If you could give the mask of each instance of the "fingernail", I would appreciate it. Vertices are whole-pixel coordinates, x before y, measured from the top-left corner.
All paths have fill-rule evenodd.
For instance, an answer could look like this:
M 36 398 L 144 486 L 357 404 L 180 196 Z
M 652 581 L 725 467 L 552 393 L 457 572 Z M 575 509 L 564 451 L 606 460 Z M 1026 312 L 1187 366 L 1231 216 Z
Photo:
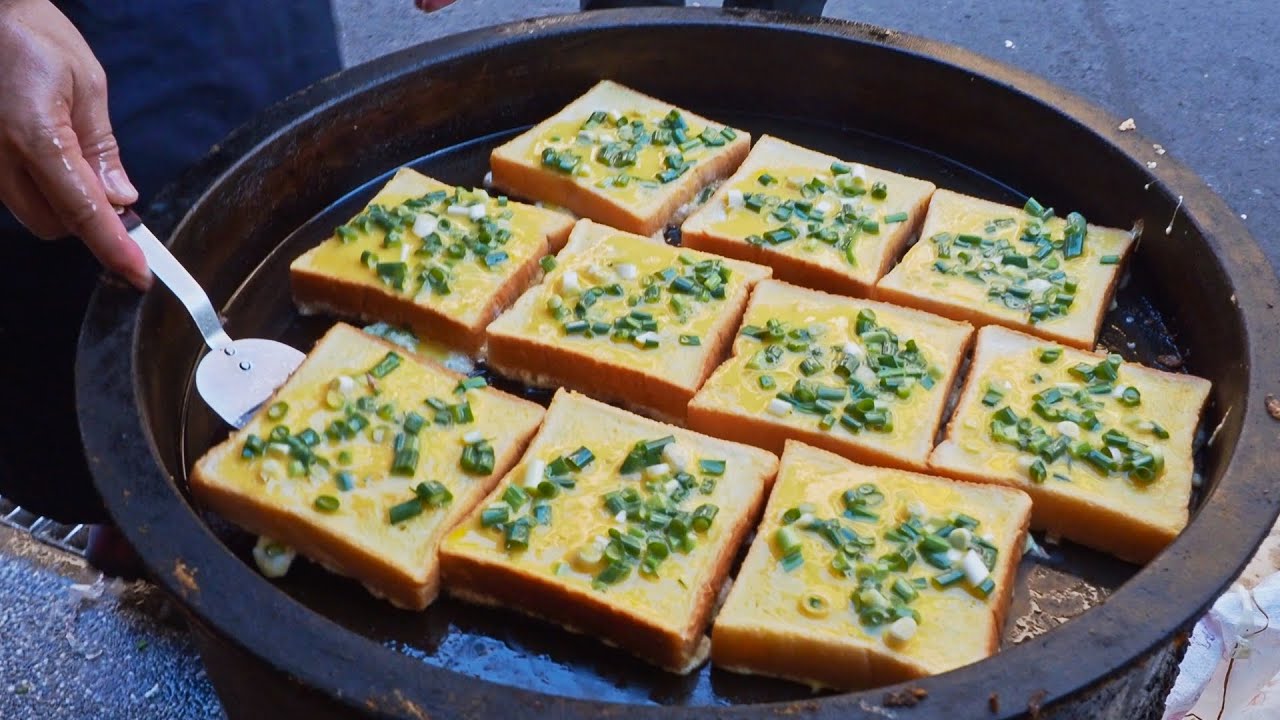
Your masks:
M 107 169 L 103 177 L 103 181 L 109 194 L 114 195 L 113 199 L 122 200 L 126 204 L 130 204 L 138 198 L 138 192 L 129 180 L 125 172 L 117 166 Z
M 141 291 L 145 291 L 149 289 L 153 283 L 154 278 L 149 269 L 144 268 L 139 271 L 133 271 L 129 273 L 129 280 L 131 284 Z

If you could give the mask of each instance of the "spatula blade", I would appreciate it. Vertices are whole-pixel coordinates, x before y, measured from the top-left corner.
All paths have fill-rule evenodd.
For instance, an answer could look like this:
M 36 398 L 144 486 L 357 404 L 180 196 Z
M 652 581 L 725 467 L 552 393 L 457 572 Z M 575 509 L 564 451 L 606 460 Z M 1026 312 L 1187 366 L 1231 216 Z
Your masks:
M 196 387 L 203 400 L 225 421 L 237 429 L 246 425 L 255 412 L 288 378 L 306 357 L 303 353 L 287 345 L 272 340 L 248 338 L 233 341 L 228 345 L 205 355 L 196 370 Z

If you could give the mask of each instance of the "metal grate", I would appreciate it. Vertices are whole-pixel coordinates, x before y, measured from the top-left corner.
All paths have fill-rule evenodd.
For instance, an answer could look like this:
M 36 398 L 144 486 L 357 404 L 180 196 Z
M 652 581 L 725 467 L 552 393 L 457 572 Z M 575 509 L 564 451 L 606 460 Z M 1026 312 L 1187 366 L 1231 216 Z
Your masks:
M 19 530 L 29 532 L 35 539 L 68 552 L 84 555 L 87 546 L 89 534 L 88 526 L 83 524 L 68 525 L 34 514 L 0 495 L 0 523 Z

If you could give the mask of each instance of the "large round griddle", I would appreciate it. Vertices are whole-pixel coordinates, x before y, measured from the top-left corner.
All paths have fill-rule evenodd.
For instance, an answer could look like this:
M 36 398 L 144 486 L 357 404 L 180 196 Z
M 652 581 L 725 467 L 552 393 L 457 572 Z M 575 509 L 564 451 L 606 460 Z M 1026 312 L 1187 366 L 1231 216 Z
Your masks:
M 1142 139 L 1114 132 L 1117 121 L 1042 81 L 944 45 L 852 23 L 715 12 L 647 10 L 612 12 L 525 22 L 439 40 L 345 72 L 282 103 L 230 138 L 155 207 L 148 218 L 224 310 L 232 336 L 275 337 L 306 349 L 332 321 L 298 316 L 288 297 L 287 264 L 356 212 L 397 166 L 408 164 L 449 183 L 479 185 L 491 147 L 553 112 L 600 78 L 611 78 L 759 135 L 766 132 L 840 156 L 931 179 L 940 186 L 1017 204 L 1029 192 L 1055 206 L 1080 210 L 1094 224 L 1146 226 L 1129 281 L 1105 319 L 1102 343 L 1133 361 L 1185 368 L 1216 383 L 1205 426 L 1217 436 L 1197 454 L 1203 484 L 1189 529 L 1143 570 L 1069 544 L 1049 545 L 1050 560 L 1024 559 L 1001 653 L 990 660 L 916 683 L 928 696 L 913 707 L 893 709 L 903 718 L 1014 717 L 1052 706 L 1071 718 L 1141 707 L 1159 695 L 1178 636 L 1244 564 L 1280 508 L 1266 463 L 1279 427 L 1262 408 L 1266 384 L 1278 376 L 1277 284 L 1258 248 L 1225 205 L 1195 175 L 1166 159 L 1153 171 L 1137 158 Z M 180 306 L 162 292 L 140 299 L 126 289 L 104 285 L 96 296 L 81 339 L 78 389 L 84 443 L 105 501 L 160 582 L 180 597 L 204 630 L 226 649 L 294 679 L 296 693 L 397 715 L 621 714 L 643 709 L 666 716 L 698 715 L 715 705 L 719 714 L 753 718 L 806 709 L 835 718 L 875 712 L 898 687 L 836 696 L 705 667 L 687 678 L 656 671 L 616 650 L 506 611 L 473 608 L 444 597 L 422 614 L 395 610 L 348 582 L 303 562 L 277 585 L 260 578 L 248 557 L 252 539 L 190 503 L 185 473 L 197 456 L 228 432 L 192 393 L 191 376 L 202 346 Z

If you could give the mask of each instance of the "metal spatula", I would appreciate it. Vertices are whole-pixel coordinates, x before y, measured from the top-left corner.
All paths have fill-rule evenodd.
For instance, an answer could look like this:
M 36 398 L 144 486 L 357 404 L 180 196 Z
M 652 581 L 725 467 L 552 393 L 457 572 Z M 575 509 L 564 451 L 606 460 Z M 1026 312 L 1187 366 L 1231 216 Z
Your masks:
M 152 272 L 169 288 L 188 311 L 211 351 L 201 359 L 196 372 L 196 387 L 203 400 L 225 421 L 236 428 L 243 427 L 255 412 L 304 360 L 304 353 L 277 341 L 255 338 L 232 340 L 227 334 L 207 295 L 195 280 L 131 209 L 124 209 L 120 216 L 130 236 L 142 250 Z

